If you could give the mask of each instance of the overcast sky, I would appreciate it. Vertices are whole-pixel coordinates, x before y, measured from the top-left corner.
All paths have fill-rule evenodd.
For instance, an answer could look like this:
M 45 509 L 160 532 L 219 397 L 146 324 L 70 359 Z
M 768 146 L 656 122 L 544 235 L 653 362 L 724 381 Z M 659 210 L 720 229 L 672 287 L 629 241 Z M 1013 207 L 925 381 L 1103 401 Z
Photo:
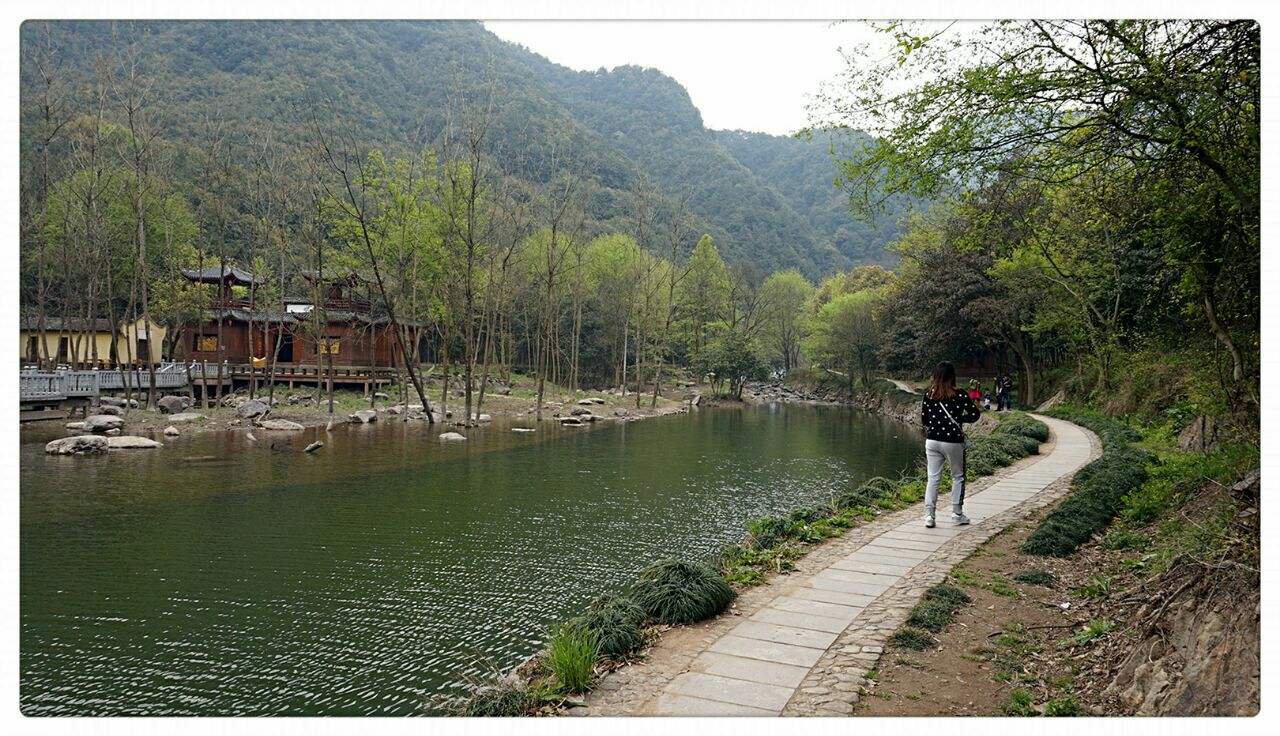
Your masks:
M 559 64 L 582 71 L 631 64 L 657 68 L 680 82 L 688 91 L 706 126 L 715 129 L 741 129 L 787 135 L 808 124 L 805 106 L 822 81 L 831 80 L 843 66 L 840 47 L 850 48 L 869 39 L 873 32 L 863 24 L 798 21 L 489 21 L 484 25 L 504 40 L 519 43 Z

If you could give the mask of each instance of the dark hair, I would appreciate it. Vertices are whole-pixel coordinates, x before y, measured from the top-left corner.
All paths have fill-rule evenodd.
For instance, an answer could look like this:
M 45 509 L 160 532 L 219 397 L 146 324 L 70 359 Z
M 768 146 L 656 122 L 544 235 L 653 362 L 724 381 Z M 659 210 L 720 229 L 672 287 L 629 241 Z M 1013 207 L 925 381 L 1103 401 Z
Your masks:
M 933 370 L 931 382 L 926 392 L 927 397 L 934 400 L 952 399 L 956 394 L 956 377 L 954 365 L 947 361 L 941 361 Z

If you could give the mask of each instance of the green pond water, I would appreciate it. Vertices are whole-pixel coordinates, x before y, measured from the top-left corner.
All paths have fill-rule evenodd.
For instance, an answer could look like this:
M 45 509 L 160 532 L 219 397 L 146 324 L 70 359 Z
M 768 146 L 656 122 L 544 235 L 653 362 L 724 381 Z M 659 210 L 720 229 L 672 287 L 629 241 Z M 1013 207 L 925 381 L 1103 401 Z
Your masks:
M 213 432 L 169 439 L 163 449 L 85 458 L 45 456 L 43 442 L 63 434 L 61 427 L 23 429 L 20 451 L 20 704 L 28 715 L 91 714 L 417 714 L 430 712 L 429 699 L 458 691 L 469 676 L 515 664 L 536 650 L 545 631 L 600 593 L 621 590 L 645 564 L 665 556 L 702 557 L 743 536 L 747 520 L 823 500 L 872 475 L 896 474 L 912 465 L 918 453 L 918 435 L 905 425 L 843 408 L 771 405 L 747 410 L 714 410 L 583 430 L 544 425 L 534 434 L 514 434 L 505 422 L 472 432 L 468 443 L 442 444 L 427 424 L 390 422 L 295 433 L 286 439 L 248 441 L 244 432 Z M 300 448 L 322 435 L 327 447 L 313 456 Z

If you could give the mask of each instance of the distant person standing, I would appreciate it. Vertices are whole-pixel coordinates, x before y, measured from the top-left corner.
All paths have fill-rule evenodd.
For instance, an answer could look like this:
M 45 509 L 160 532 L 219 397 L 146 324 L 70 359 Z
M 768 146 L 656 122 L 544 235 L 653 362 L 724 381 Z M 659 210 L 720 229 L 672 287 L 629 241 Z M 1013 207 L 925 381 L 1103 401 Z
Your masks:
M 1011 376 L 1006 373 L 1001 375 L 999 380 L 1002 400 L 1000 404 L 1002 410 L 1009 411 L 1013 409 L 1013 382 Z
M 936 523 L 936 504 L 944 461 L 950 464 L 952 481 L 952 523 L 959 525 L 969 524 L 970 520 L 963 512 L 965 489 L 965 450 L 963 424 L 978 421 L 980 414 L 978 407 L 966 394 L 956 389 L 955 369 L 952 363 L 943 361 L 934 368 L 931 382 L 923 397 L 921 412 L 922 425 L 925 433 L 925 449 L 928 478 L 925 499 L 925 526 L 932 529 Z

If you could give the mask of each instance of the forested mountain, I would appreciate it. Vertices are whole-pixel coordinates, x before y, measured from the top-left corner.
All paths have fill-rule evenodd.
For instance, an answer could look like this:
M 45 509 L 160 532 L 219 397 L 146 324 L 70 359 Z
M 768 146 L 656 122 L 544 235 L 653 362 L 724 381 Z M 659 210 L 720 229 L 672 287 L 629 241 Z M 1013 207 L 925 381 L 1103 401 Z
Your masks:
M 859 132 L 815 133 L 809 140 L 738 130 L 716 132 L 717 141 L 738 161 L 783 196 L 793 211 L 806 221 L 824 243 L 831 243 L 844 263 L 858 264 L 873 263 L 889 266 L 896 262 L 896 255 L 883 247 L 898 236 L 909 199 L 893 196 L 887 202 L 882 215 L 870 224 L 851 217 L 846 194 L 833 185 L 839 170 L 832 163 L 833 155 L 852 156 L 870 137 Z
M 898 215 L 891 211 L 873 226 L 854 220 L 831 183 L 837 170 L 824 144 L 757 134 L 708 131 L 683 86 L 656 70 L 625 66 L 611 71 L 576 72 L 504 41 L 473 22 L 185 22 L 113 23 L 89 21 L 57 23 L 55 31 L 65 71 L 89 79 L 98 56 L 145 37 L 146 69 L 164 125 L 163 138 L 190 151 L 174 156 L 176 184 L 195 176 L 192 164 L 210 120 L 220 120 L 238 135 L 270 133 L 277 141 L 305 143 L 312 115 L 336 112 L 350 121 L 354 135 L 397 153 L 431 143 L 443 127 L 451 99 L 480 96 L 492 83 L 495 94 L 494 133 L 509 160 L 503 163 L 520 179 L 544 180 L 569 159 L 588 174 L 595 188 L 590 211 L 595 232 L 624 229 L 632 192 L 642 181 L 655 187 L 661 199 L 657 207 L 667 217 L 682 200 L 698 229 L 712 235 L 729 261 L 750 262 L 765 272 L 794 266 L 812 277 L 863 262 L 887 262 L 884 246 L 896 234 Z M 32 22 L 22 27 L 23 91 L 28 96 L 32 81 L 31 51 L 43 32 L 42 24 Z

